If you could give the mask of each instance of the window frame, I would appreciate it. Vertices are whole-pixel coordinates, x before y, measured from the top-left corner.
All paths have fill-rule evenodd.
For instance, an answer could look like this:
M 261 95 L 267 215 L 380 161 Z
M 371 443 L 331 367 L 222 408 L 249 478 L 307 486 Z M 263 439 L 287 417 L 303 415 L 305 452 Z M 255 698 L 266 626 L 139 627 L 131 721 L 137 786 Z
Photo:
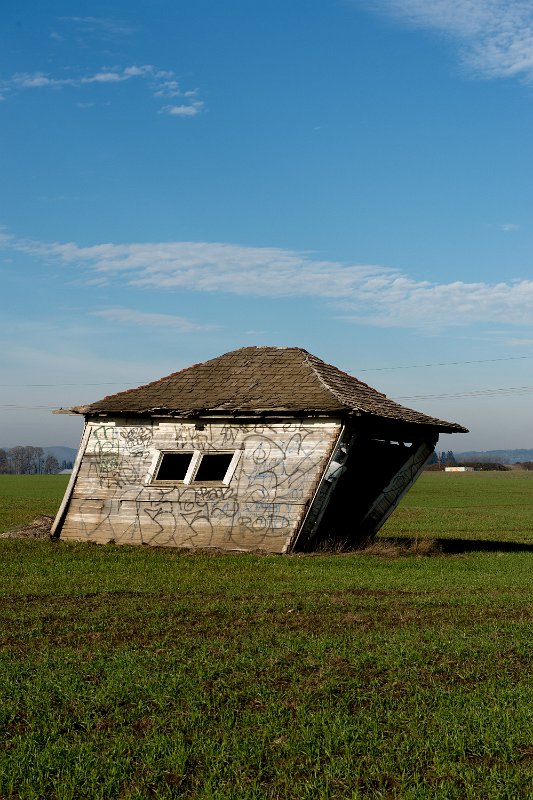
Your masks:
M 195 460 L 191 474 L 187 474 L 186 479 L 184 479 L 184 484 L 189 477 L 188 483 L 192 484 L 213 486 L 220 485 L 228 485 L 235 471 L 240 455 L 241 450 L 209 450 L 205 451 L 198 451 L 199 457 Z M 218 480 L 210 480 L 196 481 L 196 475 L 200 468 L 203 458 L 211 455 L 230 455 L 232 456 L 222 479 Z
M 156 452 L 149 472 L 147 476 L 147 483 L 152 486 L 168 486 L 172 485 L 191 486 L 225 486 L 229 484 L 235 472 L 242 451 L 241 449 L 233 450 L 188 450 L 164 449 Z M 199 469 L 203 457 L 211 455 L 231 455 L 232 457 L 222 480 L 201 481 L 196 481 L 195 476 Z M 165 454 L 174 454 L 176 453 L 190 454 L 191 458 L 187 470 L 183 479 L 156 479 Z

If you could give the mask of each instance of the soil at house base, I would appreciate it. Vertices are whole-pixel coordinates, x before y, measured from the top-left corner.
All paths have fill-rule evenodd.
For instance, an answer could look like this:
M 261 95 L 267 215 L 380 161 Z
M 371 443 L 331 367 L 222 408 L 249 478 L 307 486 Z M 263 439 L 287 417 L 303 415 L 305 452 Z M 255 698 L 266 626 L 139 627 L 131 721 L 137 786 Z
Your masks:
M 39 539 L 49 539 L 54 517 L 45 515 L 41 515 L 34 518 L 30 523 L 16 527 L 0 534 L 0 538 L 16 538 Z

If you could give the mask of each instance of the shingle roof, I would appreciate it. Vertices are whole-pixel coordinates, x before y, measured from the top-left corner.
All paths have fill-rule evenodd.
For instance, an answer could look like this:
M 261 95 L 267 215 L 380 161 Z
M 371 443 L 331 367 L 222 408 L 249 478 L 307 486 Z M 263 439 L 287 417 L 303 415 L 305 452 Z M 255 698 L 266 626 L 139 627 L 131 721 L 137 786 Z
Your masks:
M 72 408 L 70 412 L 87 414 L 110 413 L 133 415 L 155 413 L 166 413 L 191 416 L 204 413 L 248 413 L 253 414 L 275 412 L 328 414 L 334 416 L 358 414 L 430 426 L 444 432 L 466 432 L 462 426 L 434 418 L 401 406 L 356 378 L 321 360 L 299 347 L 244 347 L 182 370 L 143 386 L 111 395 L 89 405 Z

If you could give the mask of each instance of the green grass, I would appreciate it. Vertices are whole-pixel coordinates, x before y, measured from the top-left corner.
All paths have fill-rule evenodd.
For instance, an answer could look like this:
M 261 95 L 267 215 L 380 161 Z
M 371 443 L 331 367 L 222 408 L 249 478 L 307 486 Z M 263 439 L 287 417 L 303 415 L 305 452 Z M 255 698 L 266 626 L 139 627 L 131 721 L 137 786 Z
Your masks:
M 425 473 L 407 494 L 400 506 L 389 519 L 381 531 L 380 536 L 404 536 L 512 542 L 533 544 L 533 472 L 513 471 L 506 472 L 444 473 Z
M 38 515 L 55 515 L 65 491 L 69 479 L 69 475 L 0 475 L 0 533 L 31 521 Z
M 505 473 L 488 484 L 475 476 L 426 475 L 405 500 L 398 517 L 411 508 L 415 524 L 388 522 L 388 536 L 412 536 L 426 530 L 417 512 L 446 516 L 453 496 L 465 508 L 486 510 L 481 499 L 489 492 L 496 510 L 511 506 L 504 531 L 494 531 L 498 552 L 471 552 L 450 556 L 382 558 L 362 554 L 273 557 L 192 554 L 178 551 L 11 539 L 0 541 L 0 725 L 4 742 L 0 752 L 0 797 L 21 800 L 48 798 L 201 798 L 207 800 L 306 798 L 511 799 L 533 797 L 533 552 L 533 528 L 518 529 L 511 497 L 522 503 L 533 484 Z M 484 519 L 475 517 L 474 534 L 486 540 Z M 427 535 L 443 537 L 445 532 L 428 527 Z

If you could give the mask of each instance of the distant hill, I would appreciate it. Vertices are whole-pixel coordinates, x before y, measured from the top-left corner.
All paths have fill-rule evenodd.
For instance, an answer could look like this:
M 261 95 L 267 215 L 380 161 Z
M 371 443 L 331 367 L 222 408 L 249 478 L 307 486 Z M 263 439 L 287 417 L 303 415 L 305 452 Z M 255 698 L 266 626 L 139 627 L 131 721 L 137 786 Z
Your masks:
M 73 463 L 76 457 L 77 450 L 73 448 L 64 446 L 48 446 L 43 448 L 43 450 L 46 455 L 51 455 L 55 457 L 60 465 L 64 461 Z
M 508 464 L 527 461 L 533 461 L 533 449 L 511 449 L 509 450 L 473 451 L 459 453 L 453 452 L 457 462 L 467 461 L 490 462 Z

